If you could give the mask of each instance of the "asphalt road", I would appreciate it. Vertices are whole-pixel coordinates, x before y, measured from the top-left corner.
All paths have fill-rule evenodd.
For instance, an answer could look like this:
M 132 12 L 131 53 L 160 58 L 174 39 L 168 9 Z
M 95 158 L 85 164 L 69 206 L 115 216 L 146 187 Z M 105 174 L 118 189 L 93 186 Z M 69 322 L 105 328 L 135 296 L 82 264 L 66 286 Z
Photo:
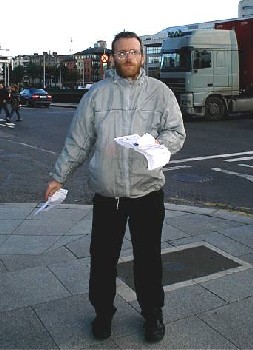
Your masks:
M 208 122 L 201 119 L 185 120 L 187 139 L 182 150 L 171 158 L 169 165 L 165 167 L 166 184 L 164 189 L 166 202 L 225 208 L 253 214 L 253 197 L 252 193 L 253 173 L 253 117 L 240 117 L 217 122 Z M 23 121 L 13 129 L 1 126 L 0 131 L 0 202 L 39 202 L 43 200 L 43 196 L 50 172 L 63 145 L 67 129 L 70 124 L 75 109 L 55 107 L 45 108 L 29 108 L 23 107 L 21 111 Z M 70 203 L 91 204 L 93 194 L 87 184 L 87 163 L 78 169 L 66 186 L 70 190 L 65 202 Z

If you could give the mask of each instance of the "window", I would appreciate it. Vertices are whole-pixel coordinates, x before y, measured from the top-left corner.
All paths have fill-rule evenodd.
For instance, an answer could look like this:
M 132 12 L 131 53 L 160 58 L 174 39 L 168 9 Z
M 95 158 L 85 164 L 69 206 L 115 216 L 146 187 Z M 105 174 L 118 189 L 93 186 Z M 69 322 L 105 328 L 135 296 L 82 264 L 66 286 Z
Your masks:
M 194 53 L 194 67 L 192 68 L 197 69 L 210 68 L 211 66 L 211 52 L 206 50 L 195 50 Z
M 190 51 L 188 50 L 179 50 L 179 51 L 168 53 L 163 54 L 162 57 L 161 65 L 161 69 L 166 71 L 190 71 L 191 67 L 191 60 Z
M 160 55 L 161 49 L 160 45 L 159 47 L 154 47 L 148 46 L 147 45 L 146 50 L 147 55 L 153 55 L 155 54 Z

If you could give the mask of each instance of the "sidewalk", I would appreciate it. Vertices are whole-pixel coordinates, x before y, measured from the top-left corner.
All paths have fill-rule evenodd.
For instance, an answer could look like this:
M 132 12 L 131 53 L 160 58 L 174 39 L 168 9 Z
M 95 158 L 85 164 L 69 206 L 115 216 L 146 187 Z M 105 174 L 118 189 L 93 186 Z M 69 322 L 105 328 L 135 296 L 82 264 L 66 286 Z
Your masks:
M 105 341 L 98 341 L 93 338 L 90 328 L 90 323 L 94 317 L 94 312 L 88 300 L 89 260 L 89 247 L 92 211 L 92 206 L 63 204 L 49 211 L 33 216 L 37 204 L 0 204 L 0 349 L 178 349 L 253 349 L 253 268 L 253 217 L 246 216 L 215 209 L 166 204 L 166 217 L 163 232 L 162 246 L 163 250 L 164 264 L 165 277 L 172 276 L 182 276 L 182 280 L 165 283 L 166 296 L 164 310 L 164 319 L 166 327 L 166 335 L 162 342 L 153 345 L 145 342 L 143 335 L 143 322 L 134 292 L 127 280 L 131 274 L 128 266 L 125 270 L 119 267 L 118 292 L 116 299 L 117 312 L 114 317 L 111 338 Z M 222 261 L 221 268 L 214 273 L 197 271 L 193 279 L 188 269 L 192 261 L 173 260 L 177 253 L 181 259 L 183 253 L 193 249 L 193 259 L 200 270 L 204 265 L 204 261 L 211 251 L 211 263 L 207 263 L 208 268 L 217 267 L 217 263 Z M 121 267 L 131 263 L 132 253 L 129 232 L 127 232 L 122 248 Z M 204 249 L 205 253 L 201 257 L 199 253 Z M 128 271 L 126 280 L 124 274 L 124 270 Z

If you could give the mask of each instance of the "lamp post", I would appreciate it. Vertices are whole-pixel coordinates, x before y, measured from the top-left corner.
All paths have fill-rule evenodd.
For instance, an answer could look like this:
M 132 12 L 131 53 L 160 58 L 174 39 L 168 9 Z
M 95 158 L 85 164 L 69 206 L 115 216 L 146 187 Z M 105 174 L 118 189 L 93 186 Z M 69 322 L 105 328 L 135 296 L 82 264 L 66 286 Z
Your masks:
M 82 80 L 83 80 L 82 85 L 84 88 L 85 74 L 85 69 L 84 71 L 85 64 L 84 57 L 83 60 L 83 69 Z
M 44 51 L 43 53 L 43 87 L 45 90 L 46 86 L 46 56 L 45 58 L 46 53 Z
M 62 76 L 61 63 L 59 65 L 59 86 L 61 90 L 62 88 Z

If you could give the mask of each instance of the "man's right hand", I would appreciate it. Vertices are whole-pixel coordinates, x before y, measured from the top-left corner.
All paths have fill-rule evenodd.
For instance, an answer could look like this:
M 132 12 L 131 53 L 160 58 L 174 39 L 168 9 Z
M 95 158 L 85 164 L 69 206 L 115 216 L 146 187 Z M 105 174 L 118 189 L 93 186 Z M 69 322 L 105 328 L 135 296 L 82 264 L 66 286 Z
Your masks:
M 58 190 L 63 187 L 63 184 L 58 182 L 59 181 L 53 180 L 51 180 L 48 184 L 45 194 L 45 200 L 47 201 L 49 197 L 50 197 Z

